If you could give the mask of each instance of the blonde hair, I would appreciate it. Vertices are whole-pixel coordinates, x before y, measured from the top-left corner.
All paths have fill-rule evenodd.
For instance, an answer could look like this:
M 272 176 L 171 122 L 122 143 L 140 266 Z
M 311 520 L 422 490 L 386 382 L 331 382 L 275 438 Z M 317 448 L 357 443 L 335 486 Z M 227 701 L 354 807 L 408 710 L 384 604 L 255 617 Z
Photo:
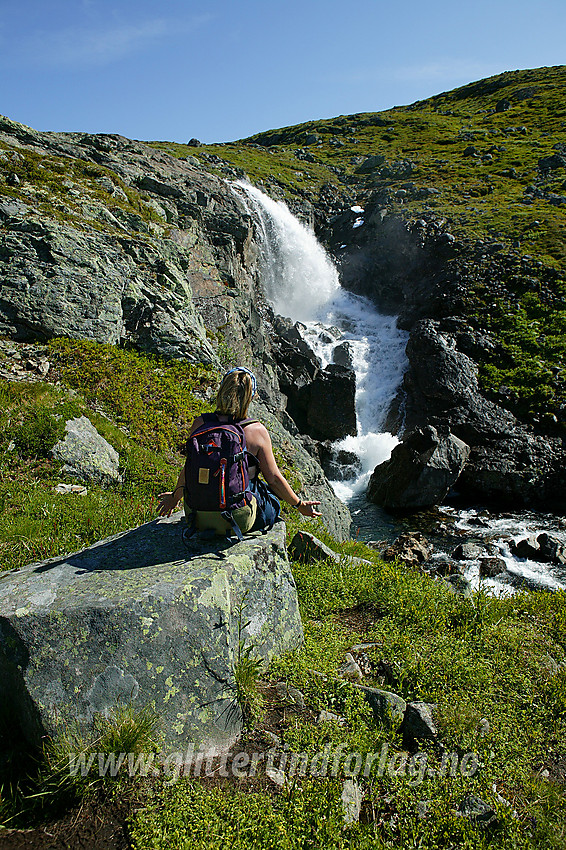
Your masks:
M 254 390 L 252 378 L 248 372 L 238 370 L 234 370 L 226 374 L 223 378 L 217 394 L 216 403 L 216 409 L 218 413 L 231 416 L 238 420 L 246 418 L 249 406 L 251 402 Z

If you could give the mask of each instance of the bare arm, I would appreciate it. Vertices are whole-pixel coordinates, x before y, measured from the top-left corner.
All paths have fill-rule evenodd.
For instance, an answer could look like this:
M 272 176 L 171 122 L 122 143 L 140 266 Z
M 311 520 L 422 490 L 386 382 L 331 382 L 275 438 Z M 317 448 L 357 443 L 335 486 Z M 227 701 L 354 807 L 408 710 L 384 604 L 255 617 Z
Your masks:
M 252 431 L 249 442 L 253 445 L 253 451 L 259 462 L 261 472 L 270 487 L 277 496 L 299 510 L 302 515 L 312 517 L 321 516 L 321 513 L 316 510 L 316 506 L 320 505 L 320 501 L 303 501 L 293 490 L 280 470 L 274 457 L 271 439 L 267 430 L 261 423 L 255 423 L 247 427 Z

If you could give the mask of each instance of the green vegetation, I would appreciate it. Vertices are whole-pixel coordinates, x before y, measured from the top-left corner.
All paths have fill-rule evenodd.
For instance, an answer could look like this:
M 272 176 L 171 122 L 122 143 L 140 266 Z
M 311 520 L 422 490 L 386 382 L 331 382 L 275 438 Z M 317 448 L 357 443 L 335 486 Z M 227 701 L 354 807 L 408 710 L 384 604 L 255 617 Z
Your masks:
M 2 819 L 9 825 L 24 825 L 60 815 L 65 808 L 94 795 L 119 793 L 132 800 L 130 824 L 135 847 L 226 847 L 333 847 L 482 848 L 560 848 L 566 834 L 566 813 L 560 769 L 566 755 L 566 593 L 520 594 L 510 599 L 494 599 L 481 592 L 466 600 L 454 595 L 444 584 L 398 564 L 383 563 L 372 550 L 353 540 L 338 546 L 319 523 L 308 523 L 294 511 L 287 516 L 290 537 L 302 526 L 310 529 L 341 554 L 339 562 L 293 563 L 306 639 L 304 648 L 263 669 L 251 646 L 241 642 L 234 680 L 249 729 L 241 748 L 257 749 L 274 712 L 279 712 L 277 731 L 289 753 L 315 754 L 344 745 L 335 776 L 295 775 L 279 790 L 259 769 L 257 778 L 209 778 L 127 775 L 125 764 L 114 776 L 99 777 L 98 762 L 72 776 L 65 768 L 70 752 L 106 753 L 138 752 L 147 759 L 155 749 L 155 714 L 148 708 L 138 715 L 126 710 L 108 724 L 103 719 L 92 740 L 82 741 L 74 731 L 47 745 L 39 761 L 29 766 L 26 777 L 4 781 Z M 155 494 L 171 487 L 180 463 L 174 449 L 190 417 L 207 408 L 206 395 L 212 380 L 207 371 L 93 343 L 58 340 L 49 346 L 50 375 L 61 383 L 3 383 L 0 394 L 1 534 L 3 566 L 14 566 L 81 547 L 154 516 Z M 62 475 L 48 453 L 64 418 L 85 414 L 119 451 L 124 464 L 124 482 L 112 489 L 90 487 L 86 497 L 52 492 Z M 408 700 L 436 703 L 440 737 L 449 761 L 432 742 L 421 741 L 418 760 L 407 751 L 397 723 L 387 714 L 376 718 L 358 690 L 336 676 L 347 650 L 359 643 L 368 643 L 364 684 L 385 688 Z M 388 768 L 380 772 L 377 758 L 359 781 L 364 797 L 361 822 L 344 826 L 341 799 L 344 778 L 353 770 L 348 754 L 359 753 L 363 763 L 386 746 Z M 494 809 L 498 821 L 487 830 L 456 813 L 464 798 L 471 792 Z M 274 706 L 267 684 L 281 681 L 301 689 L 308 709 Z M 346 721 L 315 722 L 319 710 L 333 711 Z M 363 556 L 369 563 L 352 562 L 349 555 Z
M 163 219 L 145 201 L 143 194 L 130 187 L 110 168 L 66 156 L 44 155 L 25 148 L 12 146 L 0 141 L 0 197 L 15 198 L 29 206 L 30 211 L 42 213 L 59 222 L 67 222 L 81 230 L 92 229 L 123 237 L 127 234 L 145 238 L 157 224 L 157 232 L 162 231 Z
M 97 793 L 118 794 L 124 791 L 124 778 L 128 776 L 128 769 L 139 756 L 148 760 L 159 752 L 159 717 L 151 705 L 136 709 L 130 704 L 121 704 L 108 716 L 98 715 L 92 732 L 87 738 L 77 725 L 69 725 L 64 733 L 55 739 L 47 739 L 40 754 L 30 763 L 26 777 L 13 785 L 10 780 L 1 782 L 0 817 L 3 825 L 29 827 L 30 823 L 41 822 L 48 818 L 53 818 Z
M 562 265 L 565 258 L 566 205 L 555 206 L 546 199 L 524 193 L 528 186 L 563 196 L 566 169 L 541 171 L 538 160 L 556 153 L 555 145 L 566 145 L 566 66 L 520 71 L 510 72 L 407 106 L 376 113 L 353 114 L 270 131 L 232 143 L 196 147 L 164 142 L 150 143 L 178 157 L 197 156 L 205 167 L 222 170 L 229 166 L 246 173 L 253 182 L 277 185 L 287 198 L 305 197 L 317 204 L 322 187 L 332 186 L 363 202 L 373 192 L 387 190 L 389 208 L 409 219 L 429 210 L 447 219 L 453 232 L 466 238 L 498 237 L 511 245 L 519 241 L 525 253 L 535 254 L 552 265 Z M 383 157 L 382 164 L 365 173 L 358 170 L 368 156 Z M 502 100 L 509 101 L 506 111 L 495 111 Z M 472 146 L 476 155 L 465 153 Z M 438 194 L 428 194 L 430 189 L 438 190 Z
M 60 384 L 0 382 L 0 559 L 4 569 L 83 548 L 102 538 L 155 518 L 156 494 L 171 488 L 182 463 L 178 449 L 186 439 L 192 418 L 210 407 L 204 396 L 214 379 L 209 370 L 179 361 L 163 362 L 149 356 L 91 342 L 59 339 L 49 346 L 49 358 Z M 121 455 L 122 485 L 106 489 L 93 484 L 84 496 L 54 492 L 58 482 L 73 481 L 61 474 L 60 464 L 48 458 L 50 450 L 63 433 L 65 420 L 85 414 Z
M 268 672 L 270 681 L 283 680 L 301 689 L 311 713 L 287 713 L 281 734 L 290 752 L 314 757 L 328 747 L 333 754 L 343 744 L 337 776 L 315 776 L 288 773 L 288 781 L 280 791 L 251 777 L 214 784 L 190 776 L 165 789 L 132 817 L 135 850 L 150 847 L 213 847 L 302 847 L 509 848 L 563 848 L 566 835 L 566 808 L 560 784 L 556 783 L 552 767 L 566 756 L 566 670 L 557 665 L 564 660 L 566 648 L 566 593 L 521 594 L 501 601 L 480 592 L 469 600 L 452 595 L 444 585 L 401 565 L 381 563 L 373 551 L 349 542 L 343 546 L 341 562 L 293 563 L 307 640 L 303 649 L 273 663 Z M 418 758 L 406 752 L 397 724 L 386 718 L 378 721 L 358 691 L 334 677 L 346 651 L 356 643 L 370 644 L 365 651 L 373 669 L 363 683 L 391 690 L 408 700 L 435 703 L 438 707 L 439 734 L 445 754 L 430 742 L 421 742 Z M 376 759 L 367 774 L 356 771 L 363 795 L 362 822 L 345 827 L 340 799 L 345 778 L 357 769 L 350 753 L 359 753 L 364 767 L 369 756 L 385 749 L 388 768 L 381 773 Z M 486 801 L 498 819 L 488 829 L 456 813 L 469 793 Z M 313 721 L 319 709 L 339 714 L 347 723 Z M 352 563 L 345 553 L 354 551 L 372 562 L 366 566 Z M 543 778 L 545 767 L 552 776 Z
M 263 670 L 252 649 L 240 641 L 234 684 L 249 728 L 242 746 L 259 746 L 273 708 L 265 692 L 280 679 L 303 691 L 307 709 L 279 708 L 277 733 L 290 752 L 312 755 L 343 745 L 336 777 L 294 776 L 279 790 L 259 770 L 258 780 L 181 778 L 173 784 L 152 776 L 136 785 L 143 802 L 132 806 L 130 825 L 134 847 L 255 848 L 500 848 L 506 850 L 563 847 L 566 841 L 564 790 L 566 754 L 566 593 L 541 593 L 495 599 L 481 591 L 464 600 L 420 572 L 379 560 L 374 551 L 352 541 L 340 546 L 325 533 L 321 523 L 306 523 L 294 512 L 285 512 L 289 535 L 306 526 L 342 554 L 339 562 L 292 563 L 305 631 L 305 647 Z M 565 331 L 566 206 L 551 197 L 566 195 L 565 168 L 541 168 L 538 162 L 566 146 L 566 68 L 507 73 L 407 107 L 313 122 L 224 145 L 193 147 L 153 142 L 176 157 L 195 155 L 208 168 L 232 175 L 244 173 L 290 199 L 310 199 L 316 206 L 328 190 L 363 205 L 372 197 L 385 197 L 389 210 L 410 220 L 428 214 L 440 217 L 462 241 L 497 240 L 505 257 L 529 253 L 528 274 L 508 272 L 495 282 L 470 281 L 463 310 L 472 325 L 490 333 L 497 345 L 480 363 L 483 386 L 523 415 L 562 419 L 566 400 Z M 180 466 L 178 451 L 193 417 L 208 409 L 214 377 L 207 369 L 89 342 L 55 340 L 48 347 L 54 383 L 0 382 L 0 558 L 4 569 L 78 549 L 154 517 L 156 494 L 171 487 Z M 113 779 L 90 772 L 70 776 L 67 767 L 70 752 L 154 753 L 157 718 L 149 707 L 138 714 L 127 708 L 110 722 L 101 721 L 95 738 L 86 742 L 74 731 L 47 746 L 23 782 L 7 781 L 2 789 L 0 815 L 9 826 L 48 818 L 92 794 L 119 786 L 123 793 L 135 782 L 122 771 Z M 117 234 L 122 228 L 83 210 L 73 192 L 73 183 L 96 204 L 108 207 L 129 232 L 150 234 L 153 210 L 108 169 L 65 157 L 43 156 L 1 144 L 0 168 L 17 176 L 20 185 L 0 182 L 1 194 L 21 199 L 55 218 Z M 120 454 L 123 480 L 113 488 L 90 486 L 85 496 L 55 493 L 56 483 L 67 480 L 50 454 L 67 418 L 85 414 Z M 439 736 L 450 762 L 432 740 L 418 744 L 428 769 L 420 771 L 391 715 L 376 718 L 358 690 L 336 676 L 346 652 L 364 642 L 367 664 L 363 683 L 393 691 L 406 700 L 437 704 Z M 341 797 L 349 753 L 358 753 L 363 761 L 387 747 L 386 772 L 375 762 L 359 780 L 364 797 L 361 822 L 344 826 Z M 486 829 L 457 811 L 468 793 L 492 806 L 497 820 Z M 300 490 L 300 471 L 289 469 L 281 452 L 276 457 L 295 489 Z M 337 713 L 343 720 L 315 722 L 321 709 Z M 370 171 L 359 170 L 368 156 L 381 157 Z M 108 177 L 124 193 L 111 196 L 105 187 Z M 465 756 L 474 753 L 473 771 L 462 770 Z M 351 553 L 366 558 L 369 563 L 351 563 Z M 504 98 L 510 107 L 495 110 Z

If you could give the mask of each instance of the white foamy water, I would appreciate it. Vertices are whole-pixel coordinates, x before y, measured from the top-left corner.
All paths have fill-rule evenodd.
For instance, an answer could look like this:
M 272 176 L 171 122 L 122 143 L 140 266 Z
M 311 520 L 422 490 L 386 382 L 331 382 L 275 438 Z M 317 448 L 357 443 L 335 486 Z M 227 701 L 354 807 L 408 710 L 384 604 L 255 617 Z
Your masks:
M 461 510 L 456 513 L 449 507 L 443 507 L 443 511 L 456 516 L 455 528 L 470 533 L 489 548 L 482 556 L 489 554 L 495 555 L 503 560 L 506 566 L 505 572 L 493 578 L 481 578 L 479 572 L 479 559 L 465 561 L 465 577 L 471 581 L 473 587 L 486 589 L 498 594 L 512 593 L 518 588 L 523 588 L 556 590 L 566 587 L 566 566 L 538 561 L 527 558 L 520 558 L 512 553 L 510 544 L 531 535 L 535 537 L 544 530 L 566 545 L 566 531 L 563 519 L 552 515 L 539 514 L 525 511 L 521 513 L 492 514 L 475 509 Z
M 376 465 L 388 459 L 398 439 L 384 430 L 387 413 L 396 393 L 407 365 L 405 351 L 408 334 L 397 329 L 395 317 L 380 314 L 369 300 L 342 290 L 337 270 L 312 231 L 298 220 L 283 203 L 274 201 L 250 184 L 239 183 L 238 194 L 244 199 L 260 230 L 264 257 L 263 280 L 266 294 L 276 312 L 300 323 L 301 333 L 324 365 L 349 359 L 356 376 L 356 396 L 357 434 L 334 444 L 336 448 L 352 452 L 361 460 L 361 470 L 356 479 L 332 483 L 336 493 L 343 501 L 350 502 L 354 515 L 361 514 L 370 509 L 370 538 L 374 536 L 374 523 L 379 525 L 378 536 L 392 532 L 391 539 L 404 529 L 387 529 L 363 495 L 372 471 Z M 505 562 L 506 572 L 495 578 L 480 578 L 479 559 L 464 562 L 466 576 L 476 588 L 480 586 L 498 594 L 512 593 L 519 587 L 555 589 L 566 586 L 566 567 L 514 557 L 509 542 L 543 530 L 550 531 L 566 543 L 566 523 L 557 518 L 525 513 L 500 515 L 475 510 L 459 511 L 446 506 L 443 511 L 454 516 L 455 528 L 485 545 L 484 555 L 497 555 Z M 355 206 L 351 212 L 362 215 L 363 208 Z M 443 557 L 441 544 L 434 557 Z
M 276 312 L 302 324 L 301 333 L 324 365 L 348 359 L 356 375 L 356 401 L 357 433 L 335 444 L 336 448 L 352 452 L 360 458 L 361 472 L 355 480 L 332 483 L 337 494 L 344 502 L 364 489 L 375 466 L 388 459 L 398 439 L 384 430 L 386 416 L 406 369 L 405 348 L 409 334 L 398 329 L 395 317 L 380 314 L 369 299 L 348 292 L 340 286 L 337 269 L 311 230 L 300 222 L 283 203 L 274 201 L 255 187 L 239 181 L 238 186 L 246 193 L 261 229 L 264 255 L 264 286 L 267 296 Z

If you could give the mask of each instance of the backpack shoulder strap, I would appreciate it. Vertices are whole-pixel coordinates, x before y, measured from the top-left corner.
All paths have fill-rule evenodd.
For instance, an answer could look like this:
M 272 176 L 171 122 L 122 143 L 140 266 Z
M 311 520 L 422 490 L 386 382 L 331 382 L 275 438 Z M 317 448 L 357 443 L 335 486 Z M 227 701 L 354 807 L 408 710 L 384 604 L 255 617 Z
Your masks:
M 210 413 L 205 413 L 201 414 L 201 417 L 205 423 L 211 423 L 218 422 L 219 418 L 217 414 L 213 412 L 208 412 Z
M 238 424 L 243 427 L 250 424 L 255 423 L 260 421 L 257 419 L 249 418 L 251 419 L 246 419 L 238 421 L 237 424 Z

